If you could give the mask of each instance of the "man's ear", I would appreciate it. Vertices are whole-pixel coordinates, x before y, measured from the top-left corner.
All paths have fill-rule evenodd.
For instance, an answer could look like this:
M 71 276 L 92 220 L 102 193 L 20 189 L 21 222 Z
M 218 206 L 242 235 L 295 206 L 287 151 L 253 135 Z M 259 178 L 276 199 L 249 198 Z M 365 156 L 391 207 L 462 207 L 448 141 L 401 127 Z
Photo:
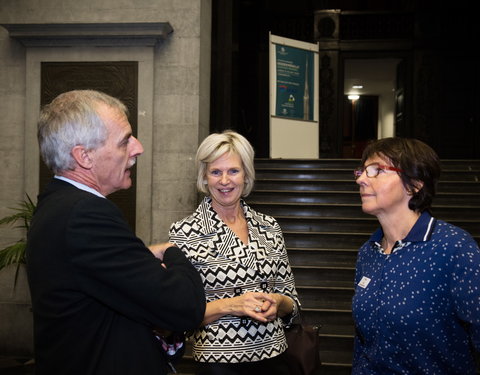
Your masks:
M 93 161 L 91 156 L 91 152 L 88 150 L 82 145 L 77 145 L 72 148 L 72 152 L 71 153 L 77 164 L 81 167 L 85 169 L 91 169 L 93 165 Z

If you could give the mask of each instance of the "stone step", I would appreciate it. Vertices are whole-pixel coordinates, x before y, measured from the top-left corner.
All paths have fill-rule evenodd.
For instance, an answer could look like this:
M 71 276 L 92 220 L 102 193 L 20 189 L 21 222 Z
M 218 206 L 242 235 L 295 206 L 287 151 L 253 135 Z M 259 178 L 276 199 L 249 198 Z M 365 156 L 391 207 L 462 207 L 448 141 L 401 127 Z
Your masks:
M 337 334 L 350 335 L 352 338 L 355 332 L 351 309 L 345 310 L 323 309 L 310 309 L 302 307 L 301 313 L 304 323 L 312 324 L 320 327 L 321 334 L 327 334 L 332 335 Z
M 333 335 L 327 335 L 320 333 L 320 345 L 321 351 L 325 352 L 342 353 L 343 360 L 337 358 L 334 362 L 333 355 L 326 357 L 324 354 L 324 361 L 332 363 L 342 363 L 341 361 L 347 360 L 344 363 L 351 363 L 352 358 L 353 354 L 353 349 L 354 335 L 343 335 L 339 334 Z
M 372 216 L 359 218 L 311 217 L 295 217 L 275 216 L 283 231 L 314 232 L 335 232 L 339 233 L 350 232 L 363 232 L 372 233 L 380 226 L 376 218 Z M 461 220 L 448 220 L 450 223 L 466 230 L 475 237 L 480 236 L 480 220 L 471 220 L 465 219 Z
M 317 374 L 311 374 L 314 375 L 350 375 L 352 370 L 351 361 L 351 357 L 349 361 L 347 357 L 343 356 L 341 363 L 322 362 L 321 368 Z M 330 352 L 321 352 L 321 358 L 335 356 L 335 359 L 339 357 L 338 353 L 332 353 L 332 355 L 329 355 Z
M 356 263 L 357 253 L 358 253 L 357 249 L 329 249 L 313 248 L 309 249 L 288 247 L 287 250 L 288 255 L 291 266 L 315 266 L 324 267 L 328 266 L 335 267 L 354 267 Z
M 363 243 L 367 241 L 371 234 L 372 233 L 348 232 L 295 232 L 283 231 L 287 249 L 291 247 L 298 248 L 331 248 L 329 249 L 359 248 Z
M 289 191 L 321 191 L 325 190 L 330 191 L 353 191 L 358 192 L 358 186 L 352 179 L 342 180 L 314 180 L 292 179 L 260 178 L 256 177 L 254 188 L 254 191 L 260 192 L 266 190 Z
M 366 217 L 372 217 L 362 212 L 361 204 L 313 203 L 308 204 L 290 203 L 278 203 L 248 202 L 252 207 L 258 211 L 275 217 L 280 216 L 311 217 L 343 217 L 347 218 Z M 452 206 L 438 205 L 434 203 L 431 210 L 434 216 L 440 219 L 448 221 L 453 220 L 462 220 L 467 218 L 470 220 L 480 220 L 480 206 L 470 205 L 472 206 Z
M 346 168 L 354 169 L 360 165 L 360 159 L 281 159 L 255 158 L 255 169 L 270 168 L 296 168 L 300 169 L 323 168 L 333 168 L 348 169 Z M 480 160 L 448 159 L 444 159 L 440 161 L 442 170 L 455 170 L 462 171 L 480 170 Z
M 319 309 L 326 310 L 330 309 L 339 310 L 347 310 L 351 309 L 351 301 L 354 293 L 353 282 L 352 279 L 351 287 L 329 287 L 319 286 L 303 285 L 296 283 L 296 289 L 303 308 L 308 309 Z
M 353 168 L 310 168 L 300 169 L 292 168 L 256 168 L 255 173 L 257 179 L 266 179 L 270 178 L 281 179 L 329 180 L 332 179 L 350 180 L 354 183 Z M 441 181 L 471 181 L 476 182 L 480 181 L 480 169 L 473 169 L 471 170 L 446 170 L 441 173 Z
M 260 178 L 256 177 L 254 191 L 273 190 L 282 190 L 319 191 L 325 190 L 330 191 L 353 191 L 358 192 L 358 186 L 351 175 L 346 179 L 314 179 L 308 180 L 300 179 Z M 451 193 L 463 192 L 480 193 L 480 181 L 444 181 L 440 180 L 438 184 L 438 192 L 453 192 Z
M 355 267 L 334 267 L 330 265 L 328 266 L 292 266 L 292 270 L 296 284 L 303 285 L 326 287 L 353 287 L 354 283 L 354 279 Z
M 275 168 L 306 169 L 327 168 L 354 169 L 360 165 L 360 159 L 278 159 L 256 158 L 255 161 L 255 169 Z
M 336 232 L 340 233 L 345 232 L 371 232 L 379 226 L 377 219 L 373 216 L 358 218 L 330 217 L 303 217 L 275 216 L 276 220 L 284 231 L 315 232 Z
M 336 203 L 341 204 L 348 203 L 355 204 L 362 203 L 358 189 L 355 191 L 329 191 L 325 190 L 319 191 L 280 190 L 261 190 L 253 191 L 248 197 L 246 201 L 256 203 L 308 203 Z M 446 193 L 440 192 L 435 196 L 434 201 L 436 205 L 472 206 L 480 206 L 480 192 L 474 193 L 461 191 L 456 193 Z
M 284 236 L 287 249 L 291 247 L 308 249 L 317 248 L 343 249 L 344 248 L 358 248 L 370 238 L 371 233 L 351 232 L 295 232 L 283 231 Z M 477 229 L 477 233 L 470 233 L 475 240 L 480 244 L 480 236 Z
M 337 204 L 325 203 L 309 204 L 287 203 L 271 203 L 247 201 L 255 210 L 274 217 L 281 216 L 310 217 L 339 217 L 352 218 L 363 217 L 367 218 L 372 216 L 363 213 L 360 204 Z

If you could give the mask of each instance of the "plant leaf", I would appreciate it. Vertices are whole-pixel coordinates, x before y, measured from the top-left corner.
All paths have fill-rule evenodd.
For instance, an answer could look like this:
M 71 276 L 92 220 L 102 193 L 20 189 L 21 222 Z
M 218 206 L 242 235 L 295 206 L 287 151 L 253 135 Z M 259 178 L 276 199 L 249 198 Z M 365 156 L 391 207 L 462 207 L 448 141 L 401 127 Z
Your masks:
M 24 201 L 18 203 L 17 207 L 11 208 L 11 209 L 16 212 L 9 216 L 0 219 L 0 225 L 9 224 L 15 224 L 18 220 L 21 224 L 17 225 L 16 228 L 21 228 L 28 231 L 36 206 L 27 193 Z M 15 277 L 15 282 L 18 276 L 18 268 L 20 264 L 26 264 L 26 258 L 25 252 L 26 246 L 26 239 L 21 239 L 16 243 L 0 250 L 0 270 L 12 264 L 17 264 L 17 271 Z
M 18 242 L 1 250 L 0 251 L 0 270 L 3 268 L 8 266 L 12 264 L 25 264 L 26 262 L 25 254 L 26 244 L 23 240 Z
M 19 221 L 23 223 L 15 227 L 17 228 L 23 228 L 28 230 L 30 222 L 32 218 L 36 206 L 31 199 L 27 193 L 26 196 L 26 200 L 18 203 L 16 207 L 10 207 L 9 209 L 13 210 L 15 213 L 9 216 L 3 217 L 5 218 L 0 219 L 0 225 L 17 223 L 15 222 Z

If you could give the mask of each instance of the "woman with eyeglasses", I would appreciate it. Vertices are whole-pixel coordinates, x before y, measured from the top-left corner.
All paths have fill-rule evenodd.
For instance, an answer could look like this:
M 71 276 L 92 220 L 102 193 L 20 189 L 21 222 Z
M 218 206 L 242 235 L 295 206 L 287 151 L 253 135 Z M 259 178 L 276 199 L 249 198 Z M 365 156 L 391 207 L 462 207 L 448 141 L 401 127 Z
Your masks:
M 380 227 L 360 249 L 356 265 L 355 286 L 352 308 L 356 331 L 352 375 L 394 374 L 452 374 L 475 375 L 475 352 L 480 352 L 480 252 L 477 242 L 466 231 L 433 217 L 429 211 L 440 174 L 440 164 L 438 156 L 428 145 L 415 139 L 385 138 L 369 144 L 362 154 L 361 167 L 353 171 L 359 187 L 363 211 L 378 218 Z

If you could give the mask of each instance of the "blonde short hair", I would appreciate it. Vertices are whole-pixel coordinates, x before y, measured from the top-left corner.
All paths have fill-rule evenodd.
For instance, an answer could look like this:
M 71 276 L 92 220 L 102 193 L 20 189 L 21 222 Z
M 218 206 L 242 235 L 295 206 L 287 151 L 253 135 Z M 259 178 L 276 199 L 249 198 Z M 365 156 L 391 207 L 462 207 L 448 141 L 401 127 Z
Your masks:
M 208 188 L 205 182 L 207 168 L 208 164 L 214 161 L 226 153 L 233 153 L 238 155 L 242 161 L 243 166 L 245 173 L 245 182 L 242 197 L 248 196 L 252 190 L 255 178 L 254 159 L 254 152 L 253 148 L 247 139 L 241 135 L 231 130 L 226 130 L 221 133 L 213 133 L 206 137 L 200 145 L 197 151 L 195 162 L 198 170 L 197 181 L 197 190 L 209 196 Z

